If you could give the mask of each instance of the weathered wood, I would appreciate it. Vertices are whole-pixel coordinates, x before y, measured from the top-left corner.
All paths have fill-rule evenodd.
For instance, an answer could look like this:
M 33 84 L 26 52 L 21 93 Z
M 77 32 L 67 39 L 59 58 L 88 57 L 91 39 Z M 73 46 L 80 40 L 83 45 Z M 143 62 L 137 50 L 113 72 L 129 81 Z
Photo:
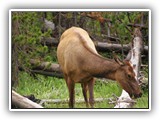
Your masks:
M 40 41 L 42 45 L 50 46 L 54 46 L 57 47 L 59 43 L 59 41 L 55 38 L 51 37 L 47 38 L 46 37 L 42 37 Z
M 132 103 L 126 102 L 126 101 L 132 101 L 132 99 L 130 97 L 129 94 L 125 90 L 122 90 L 121 96 L 119 97 L 119 99 L 117 100 L 116 106 L 114 108 L 131 108 L 133 106 L 133 102 Z M 123 102 L 122 101 L 123 101 Z M 124 102 L 125 101 L 125 102 Z
M 131 44 L 124 44 L 122 48 L 122 45 L 120 44 L 115 44 L 104 42 L 94 42 L 97 50 L 100 51 L 106 51 L 104 52 L 108 51 L 112 51 L 121 52 L 123 48 L 123 50 L 126 54 L 127 53 L 129 52 L 132 47 Z M 148 54 L 148 46 L 144 46 L 143 51 L 144 54 Z
M 61 78 L 63 78 L 63 73 L 59 72 L 61 71 L 57 72 L 53 71 L 54 72 L 48 72 L 44 70 L 31 70 L 32 73 L 36 74 L 40 74 L 41 75 L 54 77 Z
M 53 22 L 49 21 L 46 19 L 44 19 L 44 26 L 46 30 L 51 29 L 52 31 L 55 30 L 55 24 Z
M 123 45 L 123 49 L 121 44 L 114 44 L 103 42 L 94 42 L 98 51 L 109 51 L 107 50 L 112 51 L 120 51 L 120 53 L 122 49 L 126 52 L 128 52 L 130 48 L 130 45 L 129 44 Z
M 141 54 L 143 50 L 143 43 L 142 36 L 141 32 L 139 28 L 135 28 L 134 35 L 135 37 L 132 42 L 133 44 L 132 43 L 132 48 L 127 57 L 131 57 L 130 62 L 133 67 L 133 69 L 135 73 L 135 77 L 138 83 L 139 83 L 140 74 L 141 58 Z M 133 103 L 121 102 L 120 101 L 128 100 L 132 100 L 129 95 L 125 90 L 123 90 L 121 96 L 120 96 L 118 101 L 119 101 L 114 108 L 131 108 L 133 105 Z
M 146 26 L 142 24 L 136 24 L 130 23 L 126 26 L 134 27 L 138 27 L 146 29 L 148 29 L 148 26 Z
M 24 97 L 12 90 L 12 104 L 13 104 L 18 107 L 21 108 L 44 108 L 42 106 L 32 101 L 25 97 Z
M 99 51 L 103 51 L 101 52 L 105 51 L 103 52 L 109 51 L 113 51 L 113 50 L 117 52 L 121 52 L 122 48 L 125 53 L 128 53 L 131 48 L 131 45 L 129 44 L 125 44 L 124 43 L 123 48 L 121 44 L 115 44 L 104 42 L 94 41 L 94 43 L 96 47 L 96 49 Z M 57 47 L 59 43 L 59 41 L 57 39 L 53 38 L 42 38 L 41 40 L 41 44 L 49 46 L 53 46 Z M 148 52 L 148 46 L 144 46 L 144 53 L 147 54 Z M 115 38 L 113 39 L 117 39 L 119 38 Z M 112 38 L 111 36 L 110 38 Z
M 138 83 L 139 81 L 140 74 L 141 60 L 141 55 L 144 48 L 143 45 L 142 35 L 140 29 L 139 28 L 135 28 L 134 34 L 135 38 L 133 40 L 133 46 L 132 44 L 133 47 L 131 51 L 131 56 L 132 54 L 131 59 L 132 60 L 130 60 L 133 67 L 134 67 L 134 71 L 136 75 L 136 79 Z
M 43 70 L 49 72 L 54 72 L 52 71 L 57 72 L 61 72 L 59 64 L 48 62 L 41 62 L 37 60 L 31 59 L 30 62 L 33 67 L 33 70 Z
M 63 74 L 60 68 L 59 64 L 48 62 L 43 62 L 38 60 L 32 59 L 31 58 L 30 62 L 33 67 L 32 68 L 30 71 L 32 72 L 30 73 L 45 75 L 46 76 L 50 76 L 54 77 L 63 78 Z

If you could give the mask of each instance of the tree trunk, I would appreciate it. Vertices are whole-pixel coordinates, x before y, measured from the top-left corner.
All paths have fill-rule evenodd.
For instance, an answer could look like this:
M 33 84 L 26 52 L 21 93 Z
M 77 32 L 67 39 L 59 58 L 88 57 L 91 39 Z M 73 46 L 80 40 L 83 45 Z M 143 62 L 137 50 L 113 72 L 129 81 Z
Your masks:
M 14 91 L 12 89 L 12 104 L 13 104 L 18 107 L 21 108 L 44 108 L 38 104 L 34 102 L 33 102 L 27 98 L 22 96 Z
M 143 50 L 143 45 L 142 36 L 140 31 L 139 28 L 135 28 L 134 34 L 134 38 L 132 42 L 133 43 L 132 46 L 131 52 L 130 50 L 128 57 L 129 56 L 131 57 L 130 61 L 132 66 L 133 66 L 134 70 L 136 76 L 135 77 L 138 83 L 139 83 L 140 74 L 138 73 L 140 73 L 141 59 L 141 53 Z M 123 102 L 124 103 L 120 102 L 117 102 L 116 106 L 113 108 L 131 108 L 133 105 L 133 103 L 129 103 Z M 120 96 L 118 101 L 127 100 L 132 100 L 129 95 L 125 90 L 123 90 L 121 96 Z

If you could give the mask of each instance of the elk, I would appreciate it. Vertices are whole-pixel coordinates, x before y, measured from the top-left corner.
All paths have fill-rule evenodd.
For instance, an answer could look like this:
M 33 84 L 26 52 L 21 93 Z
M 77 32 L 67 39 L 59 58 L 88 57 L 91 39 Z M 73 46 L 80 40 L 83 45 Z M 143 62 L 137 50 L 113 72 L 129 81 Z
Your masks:
M 61 35 L 60 42 L 57 49 L 57 55 L 59 64 L 64 75 L 64 78 L 66 82 L 69 92 L 69 106 L 70 108 L 74 108 L 75 96 L 74 87 L 75 89 L 75 83 L 80 83 L 82 88 L 84 99 L 86 103 L 86 107 L 94 107 L 94 98 L 93 91 L 95 80 L 94 78 L 97 77 L 101 78 L 105 78 L 117 81 L 124 90 L 128 92 L 131 97 L 135 97 L 136 98 L 141 97 L 142 94 L 139 86 L 135 78 L 135 74 L 132 67 L 127 59 L 122 61 L 115 55 L 114 59 L 108 59 L 103 57 L 97 53 L 95 46 L 91 39 L 86 31 L 81 28 L 77 27 L 72 27 L 68 29 Z M 89 100 L 88 102 L 87 92 L 89 92 Z

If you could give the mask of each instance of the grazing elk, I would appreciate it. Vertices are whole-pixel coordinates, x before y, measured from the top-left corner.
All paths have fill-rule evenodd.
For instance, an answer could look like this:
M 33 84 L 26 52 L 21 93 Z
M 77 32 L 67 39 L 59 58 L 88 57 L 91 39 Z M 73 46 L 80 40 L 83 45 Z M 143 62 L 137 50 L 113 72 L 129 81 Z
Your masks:
M 116 80 L 124 90 L 128 92 L 131 97 L 133 96 L 136 98 L 141 96 L 142 94 L 139 86 L 136 80 L 135 79 L 135 74 L 133 71 L 133 69 L 128 60 L 121 61 L 120 59 L 116 57 L 112 60 L 105 58 L 98 54 L 95 48 L 95 46 L 91 39 L 86 31 L 80 28 L 76 27 L 71 27 L 63 33 L 60 39 L 60 42 L 57 49 L 57 53 L 58 61 L 63 72 L 69 92 L 69 107 L 72 108 L 74 107 L 75 96 L 74 91 L 75 83 L 81 83 L 82 90 L 85 102 L 86 102 L 86 106 L 90 105 L 92 108 L 94 105 L 94 97 L 93 93 L 94 81 L 95 83 L 94 77 L 107 78 L 107 79 Z M 89 103 L 88 105 L 87 91 L 89 91 Z

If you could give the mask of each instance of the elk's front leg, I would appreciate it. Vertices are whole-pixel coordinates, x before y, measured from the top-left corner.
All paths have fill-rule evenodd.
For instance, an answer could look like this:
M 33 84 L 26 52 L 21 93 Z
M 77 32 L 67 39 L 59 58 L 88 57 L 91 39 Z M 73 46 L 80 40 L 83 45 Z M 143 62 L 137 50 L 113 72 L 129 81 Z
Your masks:
M 86 107 L 88 108 L 89 107 L 88 102 L 87 94 L 88 88 L 88 83 L 81 83 L 82 90 L 85 102 L 86 102 Z

